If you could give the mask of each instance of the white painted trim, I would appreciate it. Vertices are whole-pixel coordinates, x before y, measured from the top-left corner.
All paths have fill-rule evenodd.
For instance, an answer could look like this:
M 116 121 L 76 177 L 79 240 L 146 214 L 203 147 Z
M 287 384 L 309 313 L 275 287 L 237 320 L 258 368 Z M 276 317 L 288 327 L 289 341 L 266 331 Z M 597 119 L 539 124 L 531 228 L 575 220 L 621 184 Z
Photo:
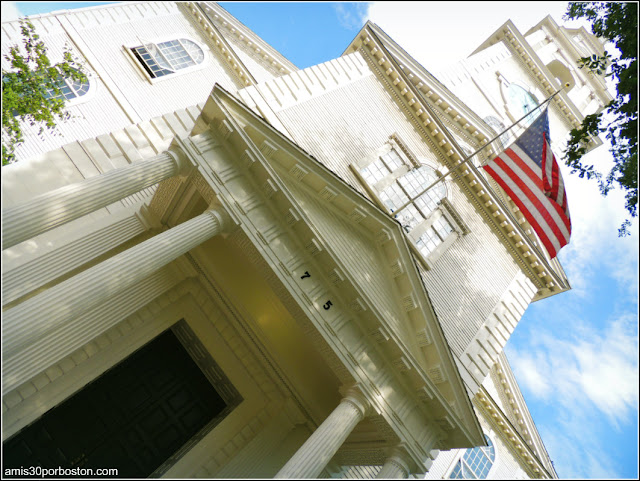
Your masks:
M 367 191 L 376 204 L 391 217 L 393 215 L 379 197 L 379 192 L 410 171 L 423 167 L 429 167 L 437 174 L 439 173 L 429 160 L 421 158 L 412 159 L 404 152 L 409 148 L 401 145 L 396 139 L 391 137 L 373 154 L 351 164 L 350 166 L 356 177 Z M 426 269 L 430 270 L 439 257 L 457 240 L 459 236 L 464 234 L 466 226 L 462 226 L 444 207 L 438 205 L 423 222 L 406 234 L 410 248 L 417 258 Z M 404 165 L 398 168 L 373 185 L 369 185 L 360 172 L 361 169 L 365 168 L 376 160 L 392 150 L 396 151 L 402 160 Z M 419 250 L 416 245 L 417 240 L 424 232 L 428 230 L 437 219 L 443 215 L 454 229 L 426 258 Z M 444 180 L 443 184 L 445 188 L 445 199 L 450 197 L 452 190 L 449 180 Z M 407 166 L 411 170 L 404 170 Z M 451 202 L 448 203 L 453 208 Z
M 494 459 L 487 474 L 486 478 L 476 478 L 479 479 L 492 479 L 492 472 L 494 468 L 498 463 L 498 451 L 496 448 L 495 436 L 493 430 L 489 428 L 487 431 L 483 430 L 483 434 L 491 441 L 493 447 L 494 453 Z M 452 472 L 455 468 L 459 461 L 461 461 L 467 451 L 475 448 L 467 448 L 465 449 L 460 449 L 456 454 L 442 477 L 444 479 L 451 479 L 450 477 Z M 473 478 L 463 478 L 466 479 L 475 479 Z M 486 447 L 484 446 L 476 446 L 479 447 Z
M 89 84 L 89 88 L 86 94 L 79 96 L 73 98 L 65 101 L 65 107 L 67 108 L 75 106 L 84 103 L 88 102 L 94 98 L 97 92 L 97 82 L 99 81 L 99 77 L 93 72 L 86 71 L 85 73 L 87 80 Z
M 122 93 L 117 84 L 104 67 L 101 60 L 94 54 L 89 46 L 85 41 L 83 35 L 77 31 L 75 26 L 71 20 L 65 15 L 56 16 L 61 27 L 66 33 L 84 59 L 88 63 L 107 89 L 124 113 L 129 119 L 131 123 L 141 122 L 143 119 L 138 113 L 135 108 Z
M 203 61 L 193 66 L 178 70 L 170 74 L 159 77 L 151 77 L 144 67 L 133 52 L 133 48 L 139 47 L 145 45 L 140 45 L 136 42 L 122 45 L 124 50 L 128 56 L 136 65 L 139 71 L 142 72 L 143 76 L 149 83 L 153 84 L 177 76 L 194 72 L 205 68 L 211 61 L 210 56 L 211 50 L 208 45 L 198 41 L 191 37 L 179 33 L 169 36 L 155 37 L 149 40 L 155 44 L 169 41 L 182 39 L 191 41 L 203 50 L 204 57 Z
M 437 208 L 431 212 L 429 216 L 422 222 L 415 227 L 408 235 L 408 236 L 412 241 L 416 242 L 422 235 L 425 232 L 431 227 L 436 220 L 443 216 L 443 213 L 441 209 Z

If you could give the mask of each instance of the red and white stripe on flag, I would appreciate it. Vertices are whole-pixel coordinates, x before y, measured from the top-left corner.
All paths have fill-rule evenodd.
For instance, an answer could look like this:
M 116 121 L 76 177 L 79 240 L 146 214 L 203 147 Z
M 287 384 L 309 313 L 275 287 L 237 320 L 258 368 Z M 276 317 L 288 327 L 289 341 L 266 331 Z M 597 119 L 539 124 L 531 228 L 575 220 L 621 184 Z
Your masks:
M 565 188 L 559 168 L 548 141 L 548 114 L 546 110 L 511 146 L 483 167 L 486 171 L 505 191 L 521 211 L 525 218 L 533 228 L 552 259 L 556 256 L 559 250 L 569 242 L 571 231 L 571 224 Z

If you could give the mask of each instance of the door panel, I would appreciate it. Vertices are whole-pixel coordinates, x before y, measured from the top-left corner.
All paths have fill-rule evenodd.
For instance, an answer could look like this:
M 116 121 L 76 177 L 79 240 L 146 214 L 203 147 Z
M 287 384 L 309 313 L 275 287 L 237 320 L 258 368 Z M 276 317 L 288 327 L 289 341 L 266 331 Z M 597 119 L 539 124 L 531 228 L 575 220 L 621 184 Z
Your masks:
M 147 477 L 226 407 L 224 402 L 170 330 L 159 336 L 65 401 L 19 432 L 3 444 L 4 468 L 39 466 L 47 468 L 67 467 L 102 468 L 118 468 L 120 477 Z

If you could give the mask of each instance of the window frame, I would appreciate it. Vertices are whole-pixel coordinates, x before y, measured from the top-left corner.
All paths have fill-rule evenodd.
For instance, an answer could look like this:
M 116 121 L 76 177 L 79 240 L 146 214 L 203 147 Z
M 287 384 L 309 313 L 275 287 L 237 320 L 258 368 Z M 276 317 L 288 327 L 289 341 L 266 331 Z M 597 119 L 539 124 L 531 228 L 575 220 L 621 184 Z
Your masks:
M 542 101 L 537 99 L 545 99 L 544 93 L 540 91 L 535 84 L 530 85 L 527 80 L 518 78 L 509 81 L 501 72 L 496 72 L 499 89 L 505 115 L 504 120 L 510 119 L 513 123 L 525 114 L 520 112 L 520 107 L 516 113 L 514 110 L 514 104 L 511 100 L 508 92 L 509 88 L 512 84 L 521 89 L 532 97 L 537 103 L 538 107 Z M 524 119 L 519 127 L 510 131 L 512 137 L 511 141 L 519 136 L 530 125 L 530 121 L 525 125 Z
M 65 83 L 73 92 L 76 96 L 70 99 L 63 98 L 64 102 L 64 107 L 65 109 L 91 100 L 95 95 L 97 87 L 96 82 L 98 79 L 97 75 L 93 72 L 89 71 L 84 71 L 89 87 L 86 93 L 82 95 L 78 96 L 76 93 L 75 89 L 71 86 L 69 81 L 65 77 L 59 76 Z M 14 70 L 9 70 L 10 73 Z M 82 66 L 86 69 L 85 65 Z
M 359 181 L 377 205 L 389 215 L 395 217 L 393 212 L 381 199 L 380 192 L 408 173 L 425 166 L 433 170 L 436 176 L 440 177 L 442 174 L 430 164 L 418 160 L 401 140 L 398 134 L 394 133 L 389 138 L 385 144 L 369 155 L 354 163 L 350 166 Z M 419 223 L 409 231 L 404 230 L 409 241 L 408 245 L 427 270 L 430 270 L 438 259 L 461 235 L 465 235 L 469 230 L 455 210 L 448 199 L 451 189 L 444 180 L 445 194 L 439 201 L 434 209 Z M 365 178 L 361 171 L 387 154 L 394 150 L 403 163 L 395 169 L 372 185 Z M 425 255 L 420 250 L 417 244 L 418 239 L 431 228 L 441 241 L 432 251 Z M 436 221 L 443 216 L 453 230 L 444 239 L 433 226 Z M 400 186 L 404 192 L 404 187 Z
M 488 115 L 483 118 L 483 122 L 493 130 L 494 130 L 496 135 L 500 134 L 507 129 L 502 120 L 497 117 L 493 115 Z M 507 132 L 499 136 L 494 142 L 498 142 L 498 145 L 501 150 L 505 150 L 515 139 L 511 131 L 507 131 Z
M 195 65 L 180 69 L 165 75 L 157 77 L 152 77 L 142 63 L 144 61 L 139 58 L 133 50 L 140 47 L 144 47 L 145 42 L 141 41 L 135 43 L 129 43 L 122 46 L 127 58 L 134 64 L 136 68 L 149 83 L 153 84 L 173 78 L 177 76 L 194 72 L 204 68 L 210 63 L 210 55 L 206 54 L 210 52 L 210 48 L 205 44 L 189 36 L 177 33 L 174 35 L 157 37 L 145 43 L 152 43 L 156 45 L 164 42 L 186 40 L 190 41 L 197 45 L 203 52 L 203 61 Z M 188 50 L 183 46 L 183 47 L 188 54 Z
M 472 470 L 468 463 L 464 459 L 467 453 L 474 449 L 474 448 L 461 449 L 454 458 L 449 467 L 442 479 L 491 479 L 491 473 L 498 460 L 498 455 L 495 443 L 487 433 L 483 433 L 490 446 L 477 446 L 476 448 L 480 448 L 484 456 L 485 456 L 491 461 L 491 465 L 484 478 L 480 478 L 476 477 L 470 478 L 465 477 L 461 478 L 452 478 L 451 476 L 458 465 L 466 465 L 469 470 Z M 491 460 L 483 450 L 489 447 L 493 448 L 493 460 Z
M 67 86 L 75 95 L 75 97 L 68 99 L 64 98 L 65 108 L 80 104 L 88 101 L 92 99 L 95 95 L 97 89 L 96 84 L 97 77 L 91 72 L 84 72 L 89 86 L 85 94 L 81 95 L 77 95 L 76 90 L 71 85 L 72 82 L 65 77 L 60 76 Z

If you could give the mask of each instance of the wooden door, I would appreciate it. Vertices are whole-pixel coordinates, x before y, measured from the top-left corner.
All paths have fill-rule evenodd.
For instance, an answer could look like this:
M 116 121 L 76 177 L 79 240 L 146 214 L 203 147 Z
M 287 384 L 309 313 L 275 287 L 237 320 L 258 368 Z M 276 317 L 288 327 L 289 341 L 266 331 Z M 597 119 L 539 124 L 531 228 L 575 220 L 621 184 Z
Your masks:
M 120 477 L 147 477 L 211 420 L 225 408 L 225 404 L 171 331 L 169 329 L 62 403 L 46 413 L 39 419 L 19 432 L 3 444 L 4 463 L 3 468 L 39 466 L 50 468 L 62 467 L 105 468 L 117 468 Z

